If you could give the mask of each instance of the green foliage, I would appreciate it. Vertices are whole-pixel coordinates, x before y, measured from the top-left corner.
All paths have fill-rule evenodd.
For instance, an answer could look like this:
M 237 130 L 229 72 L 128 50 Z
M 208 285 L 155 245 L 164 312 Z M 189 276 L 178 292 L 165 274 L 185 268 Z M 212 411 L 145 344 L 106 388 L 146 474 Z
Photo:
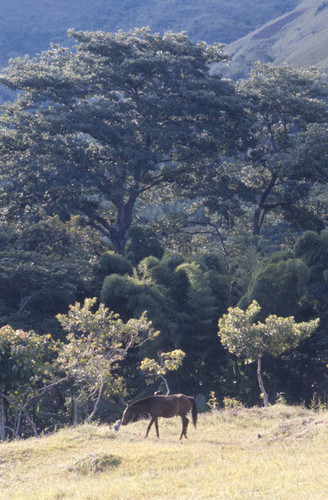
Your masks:
M 206 404 L 207 404 L 211 411 L 214 412 L 218 409 L 218 404 L 217 399 L 215 393 L 215 391 L 210 391 L 209 398 Z
M 291 145 L 286 142 L 286 137 L 291 137 L 293 126 L 297 125 L 300 132 L 308 123 L 323 123 L 327 117 L 327 113 L 324 101 L 327 91 L 325 83 L 321 81 L 321 74 L 313 69 L 309 70 L 296 69 L 291 66 L 285 65 L 277 67 L 271 64 L 261 64 L 257 63 L 251 74 L 249 79 L 240 83 L 240 89 L 252 99 L 264 127 L 259 130 L 272 140 L 270 147 L 282 149 Z
M 167 309 L 166 301 L 160 288 L 138 279 L 127 276 L 120 276 L 115 274 L 106 277 L 103 284 L 100 297 L 102 302 L 109 306 L 113 310 L 121 315 L 126 319 L 140 315 L 145 310 L 147 310 L 152 320 L 158 329 L 162 330 L 161 326 L 165 326 L 165 312 Z
M 132 266 L 122 255 L 116 254 L 112 251 L 107 251 L 101 256 L 99 264 L 100 269 L 101 273 L 110 275 L 111 274 L 126 275 L 124 274 L 132 275 Z
M 219 320 L 219 330 L 218 335 L 223 345 L 233 354 L 249 362 L 257 361 L 257 375 L 262 397 L 264 402 L 264 406 L 268 406 L 268 396 L 265 389 L 262 377 L 261 366 L 261 362 L 262 358 L 265 353 L 275 357 L 279 357 L 287 350 L 293 349 L 301 342 L 312 334 L 319 327 L 319 318 L 308 322 L 296 323 L 293 316 L 284 318 L 273 315 L 268 316 L 264 322 L 254 322 L 255 317 L 259 314 L 261 308 L 255 299 L 245 311 L 238 308 L 229 308 L 227 313 Z
M 111 395 L 122 391 L 124 381 L 115 372 L 119 363 L 124 359 L 129 349 L 139 346 L 148 340 L 153 340 L 158 334 L 147 319 L 144 312 L 139 319 L 129 319 L 125 324 L 118 316 L 101 304 L 96 312 L 91 312 L 97 298 L 85 300 L 83 305 L 77 303 L 71 306 L 67 315 L 57 315 L 58 320 L 63 328 L 67 333 L 67 343 L 62 345 L 57 361 L 59 368 L 65 372 L 74 382 L 77 389 L 77 400 L 85 404 L 89 400 L 93 401 L 93 411 L 88 414 L 87 421 L 91 420 L 96 412 L 102 394 Z M 97 395 L 95 400 L 92 399 L 95 394 Z
M 327 118 L 325 123 L 316 123 L 308 125 L 305 131 L 299 134 L 296 139 L 295 150 L 290 159 L 291 164 L 296 168 L 296 165 L 299 173 L 298 175 L 303 174 L 306 179 L 312 179 L 317 183 L 321 183 L 325 184 L 327 181 L 327 167 L 325 162 L 328 152 L 327 140 L 328 138 L 328 129 Z
M 293 317 L 288 317 L 284 318 L 273 315 L 268 316 L 263 323 L 261 322 L 255 323 L 254 320 L 259 313 L 261 308 L 254 299 L 245 312 L 239 308 L 229 308 L 227 313 L 219 320 L 219 336 L 222 343 L 231 353 L 242 357 L 247 360 L 254 361 L 266 353 L 276 357 L 280 356 L 285 350 L 294 348 L 303 340 L 311 335 L 317 328 L 319 324 L 319 319 L 313 320 L 308 322 L 296 323 Z
M 210 255 L 188 257 L 178 254 L 166 253 L 161 260 L 152 256 L 144 259 L 138 264 L 137 273 L 134 277 L 113 275 L 105 277 L 101 294 L 101 300 L 114 311 L 118 312 L 125 318 L 138 316 L 142 311 L 147 310 L 149 317 L 155 328 L 161 331 L 161 335 L 154 344 L 147 346 L 147 350 L 143 350 L 143 355 L 151 359 L 156 352 L 169 352 L 176 349 L 180 349 L 186 353 L 186 359 L 180 377 L 185 377 L 187 385 L 198 384 L 201 379 L 211 378 L 210 373 L 217 368 L 217 360 L 220 356 L 220 348 L 217 344 L 216 337 L 216 326 L 218 317 L 225 309 L 227 305 L 227 290 L 225 276 L 218 273 L 220 259 Z M 206 264 L 211 265 L 213 269 L 209 268 Z
M 57 46 L 34 59 L 26 58 L 13 60 L 0 77 L 1 83 L 20 92 L 20 97 L 4 106 L 1 118 L 0 148 L 2 155 L 0 202 L 3 215 L 12 220 L 22 217 L 26 220 L 39 219 L 42 213 L 59 214 L 62 218 L 77 212 L 110 241 L 115 252 L 123 254 L 133 220 L 138 200 L 144 193 L 163 184 L 173 186 L 180 175 L 195 163 L 199 166 L 205 162 L 237 147 L 244 131 L 240 125 L 245 118 L 240 104 L 238 114 L 232 103 L 241 103 L 232 83 L 210 73 L 211 63 L 226 60 L 221 44 L 208 45 L 204 42 L 194 43 L 183 33 L 151 34 L 148 29 L 143 28 L 128 32 L 112 33 L 70 30 L 69 34 L 77 43 L 75 52 Z M 158 244 L 153 240 L 149 244 L 148 255 L 153 246 L 160 252 Z M 14 191 L 20 193 L 19 199 L 13 195 Z M 132 257 L 138 260 L 142 256 L 137 254 Z
M 16 328 L 32 328 L 38 332 L 48 333 L 50 329 L 55 336 L 60 336 L 60 330 L 53 320 L 56 313 L 63 310 L 78 297 L 80 293 L 85 293 L 92 285 L 94 256 L 93 250 L 98 246 L 94 243 L 92 231 L 87 232 L 79 223 L 78 218 L 74 218 L 66 223 L 61 222 L 58 217 L 53 217 L 31 225 L 22 227 L 7 224 L 3 226 L 2 240 L 0 244 L 0 305 L 2 317 L 2 324 L 9 323 Z
M 260 269 L 255 275 L 250 285 L 248 293 L 241 302 L 242 304 L 254 299 L 264 305 L 262 309 L 262 316 L 264 317 L 271 313 L 277 314 L 282 316 L 295 315 L 299 312 L 301 299 L 306 295 L 306 284 L 309 278 L 309 272 L 307 267 L 301 259 L 284 259 L 280 260 L 275 258 L 273 262 L 269 262 Z
M 163 257 L 162 262 L 166 265 L 172 270 L 176 269 L 177 267 L 183 263 L 185 259 L 184 258 L 182 254 L 175 252 L 166 252 Z
M 306 231 L 297 240 L 294 248 L 294 252 L 297 257 L 301 258 L 308 267 L 310 272 L 310 277 L 311 281 L 315 281 L 322 280 L 323 274 L 328 267 L 327 263 L 328 255 L 328 231 L 326 230 L 319 234 L 313 231 Z M 319 270 L 320 276 L 314 276 Z
M 30 386 L 30 390 L 32 390 L 33 385 L 38 386 L 49 372 L 49 363 L 54 355 L 56 345 L 50 335 L 37 335 L 34 331 L 25 332 L 22 330 L 15 330 L 7 324 L 0 329 L 0 362 L 1 366 L 0 381 L 1 391 L 11 397 L 15 397 L 19 398 L 25 396 L 26 386 Z
M 159 259 L 163 256 L 164 250 L 160 242 L 157 238 L 154 232 L 150 227 L 138 225 L 134 225 L 129 232 L 129 240 L 127 245 L 126 250 L 127 255 L 131 254 L 131 261 L 133 266 L 136 266 L 140 261 L 149 256 L 153 256 Z
M 22 419 L 33 427 L 34 434 L 37 435 L 36 427 L 28 412 L 30 404 L 41 396 L 45 385 L 52 379 L 52 361 L 56 354 L 57 346 L 50 335 L 39 335 L 32 331 L 14 330 L 11 326 L 7 325 L 0 328 L 0 364 L 1 368 L 0 377 L 0 441 L 6 440 L 7 430 L 10 429 L 13 438 L 17 438 L 21 434 Z
M 186 357 L 175 386 L 191 392 L 213 389 L 240 399 L 240 394 L 251 393 L 251 371 L 229 357 L 217 340 L 217 321 L 230 304 L 247 308 L 253 299 L 262 304 L 260 324 L 240 313 L 240 329 L 252 333 L 236 347 L 240 339 L 232 337 L 236 355 L 255 360 L 268 351 L 272 386 L 291 386 L 302 377 L 300 352 L 305 358 L 307 393 L 320 381 L 322 391 L 327 379 L 320 373 L 327 357 L 327 332 L 328 231 L 314 232 L 327 226 L 327 105 L 327 86 L 316 71 L 258 64 L 248 81 L 235 84 L 211 73 L 212 62 L 225 60 L 222 45 L 193 44 L 184 33 L 153 34 L 145 28 L 115 33 L 70 31 L 78 46 L 73 50 L 57 46 L 35 58 L 13 60 L 0 78 L 3 83 L 21 94 L 15 101 L 4 106 L 0 121 L 0 218 L 3 224 L 0 239 L 0 310 L 3 322 L 15 327 L 62 335 L 59 326 L 53 327 L 54 316 L 67 310 L 67 305 L 95 295 L 114 313 L 93 313 L 94 302 L 77 307 L 69 329 L 63 318 L 60 326 L 70 334 L 61 352 L 62 364 L 57 365 L 69 378 L 60 407 L 73 408 L 78 399 L 90 417 L 105 391 L 109 396 L 121 392 L 125 376 L 132 394 L 143 388 L 135 368 L 144 356 L 156 370 L 155 353 L 186 352 Z M 106 357 L 111 348 L 99 321 L 121 334 L 131 318 L 142 317 L 144 310 L 161 336 L 135 354 L 119 355 L 119 337 L 113 349 L 118 349 L 117 362 L 108 363 Z M 283 379 L 291 359 L 286 346 L 295 347 L 304 332 L 294 328 L 319 315 L 320 328 L 296 353 L 288 376 Z M 312 228 L 299 237 L 293 250 L 294 237 L 304 228 Z M 73 329 L 74 321 L 86 330 Z
M 237 84 L 241 93 L 249 99 L 249 111 L 257 116 L 252 132 L 255 142 L 249 153 L 249 167 L 246 171 L 245 182 L 254 188 L 256 202 L 253 217 L 253 234 L 258 235 L 271 212 L 288 221 L 294 220 L 295 214 L 292 208 L 301 206 L 303 213 L 297 221 L 299 227 L 304 227 L 303 224 L 311 224 L 311 207 L 307 206 L 307 200 L 314 182 L 320 180 L 326 183 L 327 173 L 324 163 L 317 159 L 325 146 L 322 136 L 328 118 L 326 102 L 328 91 L 328 86 L 317 71 L 296 69 L 286 65 L 277 67 L 271 64 L 257 64 L 248 79 Z M 312 153 L 312 145 L 318 141 L 318 153 Z M 303 145 L 296 155 L 295 150 L 299 148 L 301 142 Z
M 159 361 L 152 359 L 146 358 L 142 360 L 140 367 L 141 370 L 154 376 L 166 375 L 168 371 L 177 371 L 182 364 L 185 354 L 181 349 L 177 349 L 170 352 L 162 352 L 158 353 L 158 357 Z
M 225 410 L 240 409 L 243 407 L 242 403 L 234 398 L 226 397 L 224 397 L 223 400 L 223 405 Z
M 328 232 L 325 230 L 318 233 L 311 231 L 307 231 L 300 236 L 297 240 L 294 247 L 294 252 L 297 257 L 302 259 L 307 266 L 309 275 L 309 279 L 307 285 L 307 299 L 304 305 L 305 313 L 309 313 L 319 315 L 321 320 L 319 329 L 315 337 L 311 343 L 312 347 L 323 364 L 326 363 L 328 350 L 327 329 L 328 319 L 327 314 L 326 299 L 328 291 Z M 326 391 L 326 381 L 324 376 L 321 381 L 323 394 Z M 323 370 L 318 368 L 320 372 Z

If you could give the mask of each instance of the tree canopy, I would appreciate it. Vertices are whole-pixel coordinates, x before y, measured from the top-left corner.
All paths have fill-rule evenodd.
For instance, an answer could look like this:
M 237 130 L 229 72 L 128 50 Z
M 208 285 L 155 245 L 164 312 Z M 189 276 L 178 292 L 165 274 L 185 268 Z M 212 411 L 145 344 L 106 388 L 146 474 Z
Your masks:
M 232 83 L 210 72 L 210 64 L 227 59 L 221 44 L 208 45 L 204 42 L 194 43 L 184 34 L 151 34 L 148 29 L 137 29 L 128 33 L 80 32 L 70 30 L 69 34 L 78 42 L 74 52 L 57 46 L 33 59 L 27 57 L 13 60 L 8 68 L 3 71 L 0 82 L 20 93 L 15 102 L 5 106 L 1 118 L 0 148 L 2 156 L 1 180 L 3 216 L 39 218 L 41 211 L 66 217 L 73 213 L 80 213 L 110 240 L 115 252 L 122 253 L 126 244 L 134 213 L 136 203 L 141 194 L 161 184 L 172 184 L 181 173 L 218 155 L 234 150 L 245 134 L 246 115 Z M 19 197 L 12 197 L 13 192 L 19 192 Z
M 260 305 L 254 300 L 245 311 L 237 307 L 228 309 L 228 313 L 223 315 L 218 324 L 219 328 L 218 334 L 223 345 L 228 348 L 229 352 L 252 362 L 257 361 L 257 372 L 259 384 L 263 395 L 264 402 L 264 406 L 268 406 L 268 397 L 263 382 L 261 370 L 261 361 L 264 354 L 266 353 L 274 357 L 278 357 L 286 350 L 294 348 L 303 340 L 310 335 L 319 326 L 319 319 L 313 320 L 308 322 L 296 323 L 292 316 L 283 318 L 275 315 L 271 315 L 266 318 L 264 322 L 254 322 L 255 317 L 257 316 L 261 309 Z
M 249 152 L 249 167 L 247 173 L 248 180 L 253 166 L 257 187 L 256 203 L 253 218 L 253 234 L 259 235 L 265 219 L 271 211 L 278 211 L 288 220 L 296 218 L 295 207 L 299 201 L 307 198 L 315 182 L 327 183 L 328 177 L 327 169 L 317 161 L 313 161 L 312 153 L 309 148 L 303 147 L 303 154 L 294 155 L 301 142 L 307 144 L 316 130 L 318 143 L 322 144 L 322 128 L 328 119 L 327 108 L 328 87 L 319 72 L 312 69 L 306 70 L 296 69 L 287 65 L 277 67 L 271 64 L 257 64 L 248 79 L 238 84 L 241 93 L 248 97 L 251 111 L 257 118 L 254 124 L 253 133 L 256 140 L 255 145 Z M 303 221 L 299 216 L 298 227 L 304 229 Z

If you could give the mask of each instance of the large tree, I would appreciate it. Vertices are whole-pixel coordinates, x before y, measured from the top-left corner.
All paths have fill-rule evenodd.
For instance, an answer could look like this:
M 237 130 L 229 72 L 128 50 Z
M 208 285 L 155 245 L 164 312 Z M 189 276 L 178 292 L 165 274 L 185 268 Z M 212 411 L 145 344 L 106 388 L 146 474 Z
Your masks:
M 289 66 L 276 67 L 271 64 L 257 64 L 248 80 L 237 82 L 237 90 L 245 99 L 245 106 L 249 114 L 250 137 L 245 145 L 247 149 L 232 157 L 222 157 L 206 169 L 201 167 L 197 171 L 187 172 L 178 180 L 181 196 L 192 198 L 193 202 L 178 213 L 180 226 L 184 226 L 184 233 L 196 237 L 200 234 L 221 243 L 226 256 L 232 259 L 230 242 L 238 240 L 238 234 L 246 231 L 256 237 L 252 240 L 257 243 L 259 235 L 267 237 L 272 229 L 277 236 L 279 223 L 281 236 L 285 236 L 286 225 L 300 231 L 310 228 L 322 230 L 326 213 L 326 205 L 316 199 L 316 194 L 326 186 L 328 178 L 327 155 L 328 114 L 327 109 L 328 86 L 323 77 L 317 71 L 296 69 Z M 205 209 L 200 211 L 200 198 Z
M 244 133 L 242 99 L 237 96 L 233 84 L 210 72 L 211 63 L 226 60 L 221 44 L 208 45 L 204 42 L 194 43 L 184 34 L 151 34 L 148 29 L 137 29 L 128 33 L 80 32 L 70 30 L 68 34 L 78 42 L 73 51 L 57 46 L 33 59 L 27 57 L 11 61 L 10 66 L 2 72 L 0 81 L 12 90 L 18 91 L 17 99 L 3 108 L 0 135 L 1 167 L 1 213 L 7 217 L 41 217 L 44 210 L 49 214 L 59 213 L 63 217 L 75 212 L 81 213 L 111 241 L 114 251 L 120 253 L 124 250 L 137 201 L 141 194 L 163 183 L 172 184 L 181 173 L 235 148 Z
M 328 175 L 326 162 L 321 160 L 323 152 L 327 154 L 326 146 L 328 113 L 327 107 L 328 87 L 321 74 L 312 69 L 307 70 L 297 69 L 287 65 L 277 67 L 271 64 L 257 64 L 251 74 L 249 79 L 238 84 L 239 91 L 249 99 L 249 111 L 257 117 L 252 130 L 255 143 L 249 151 L 249 156 L 246 163 L 247 167 L 243 173 L 243 180 L 246 186 L 253 186 L 255 207 L 253 215 L 253 235 L 259 235 L 268 216 L 273 213 L 290 221 L 292 220 L 297 229 L 305 229 L 302 218 L 307 219 L 306 214 L 309 210 L 306 202 L 315 183 L 327 183 Z

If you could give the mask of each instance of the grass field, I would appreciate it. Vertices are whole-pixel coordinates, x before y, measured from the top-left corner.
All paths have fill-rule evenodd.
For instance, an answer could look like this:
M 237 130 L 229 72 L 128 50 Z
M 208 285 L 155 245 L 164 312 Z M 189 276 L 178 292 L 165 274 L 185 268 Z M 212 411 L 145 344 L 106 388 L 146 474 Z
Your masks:
M 117 432 L 104 425 L 85 425 L 75 428 L 68 428 L 49 436 L 2 444 L 0 448 L 0 500 L 25 499 L 31 500 L 58 499 L 190 499 L 328 499 L 328 411 L 315 412 L 298 407 L 276 405 L 265 409 L 261 408 L 230 410 L 204 414 L 200 414 L 197 429 L 189 426 L 189 439 L 178 443 L 181 426 L 180 418 L 160 419 L 160 439 L 155 438 L 155 429 L 151 430 L 149 439 L 144 439 L 147 423 L 143 420 L 127 425 Z

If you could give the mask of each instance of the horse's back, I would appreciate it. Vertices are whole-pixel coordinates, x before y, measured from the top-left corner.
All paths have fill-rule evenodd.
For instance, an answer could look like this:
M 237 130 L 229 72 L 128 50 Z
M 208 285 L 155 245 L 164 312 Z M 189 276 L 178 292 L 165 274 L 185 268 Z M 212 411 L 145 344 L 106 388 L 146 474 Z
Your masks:
M 170 396 L 165 396 L 168 397 L 177 398 L 181 400 L 191 400 L 195 399 L 191 396 L 190 396 L 183 394 L 175 394 Z
M 174 398 L 177 402 L 178 400 L 178 405 L 179 409 L 178 414 L 183 413 L 185 413 L 192 409 L 195 399 L 191 396 L 190 396 L 183 394 L 176 394 L 171 396 Z
M 194 397 L 183 394 L 177 394 L 173 396 L 177 397 L 180 401 L 188 402 L 192 404 L 194 400 Z

